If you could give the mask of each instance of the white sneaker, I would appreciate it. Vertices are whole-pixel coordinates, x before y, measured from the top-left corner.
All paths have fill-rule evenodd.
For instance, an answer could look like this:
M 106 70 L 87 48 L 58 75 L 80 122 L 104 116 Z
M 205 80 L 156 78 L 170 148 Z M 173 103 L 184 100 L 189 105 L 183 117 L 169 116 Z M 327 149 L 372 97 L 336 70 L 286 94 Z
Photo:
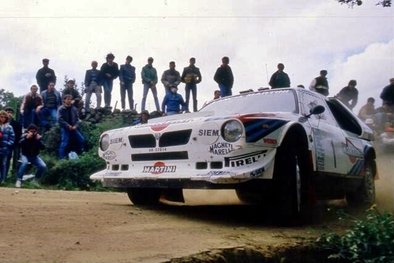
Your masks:
M 22 181 L 23 180 L 24 181 L 34 178 L 36 176 L 33 174 L 29 174 L 27 175 L 23 175 Z
M 17 188 L 21 188 L 22 182 L 21 180 L 17 180 L 15 186 Z

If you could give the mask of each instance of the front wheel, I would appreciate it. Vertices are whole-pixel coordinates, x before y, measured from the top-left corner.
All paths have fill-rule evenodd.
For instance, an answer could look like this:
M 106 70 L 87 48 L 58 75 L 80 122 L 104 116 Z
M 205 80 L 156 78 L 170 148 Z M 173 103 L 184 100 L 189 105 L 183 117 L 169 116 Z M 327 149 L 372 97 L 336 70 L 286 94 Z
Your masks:
M 161 194 L 161 190 L 156 188 L 128 188 L 127 191 L 128 196 L 131 202 L 135 205 L 141 205 L 145 206 L 152 205 L 157 205 L 159 202 Z
M 308 222 L 312 219 L 315 203 L 314 189 L 312 181 L 312 163 L 306 146 L 301 143 L 299 139 L 288 137 L 278 149 L 275 161 L 274 171 L 276 215 L 280 222 L 286 224 L 296 224 Z

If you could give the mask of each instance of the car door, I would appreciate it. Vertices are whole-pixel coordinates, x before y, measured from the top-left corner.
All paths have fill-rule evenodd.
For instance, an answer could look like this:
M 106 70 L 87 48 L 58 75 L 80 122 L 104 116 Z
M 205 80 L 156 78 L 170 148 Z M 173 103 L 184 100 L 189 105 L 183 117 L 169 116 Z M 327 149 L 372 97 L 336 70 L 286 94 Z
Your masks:
M 323 106 L 325 110 L 322 114 L 312 115 L 309 117 L 307 122 L 311 130 L 311 137 L 309 138 L 313 146 L 312 149 L 314 157 L 314 162 L 316 171 L 323 173 L 347 174 L 349 167 L 346 161 L 346 155 L 343 150 L 344 146 L 346 143 L 346 137 L 344 132 L 339 126 L 331 113 L 329 106 L 328 106 L 324 97 L 318 94 L 307 91 L 300 93 L 300 111 L 304 116 L 309 114 L 312 107 L 319 105 Z

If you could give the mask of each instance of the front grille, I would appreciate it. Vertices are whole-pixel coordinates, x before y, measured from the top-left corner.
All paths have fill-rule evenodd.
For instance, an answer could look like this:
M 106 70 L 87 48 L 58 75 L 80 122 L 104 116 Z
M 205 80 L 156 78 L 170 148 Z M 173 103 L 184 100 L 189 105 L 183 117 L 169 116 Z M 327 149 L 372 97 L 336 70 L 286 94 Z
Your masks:
M 191 135 L 192 130 L 190 129 L 188 130 L 184 130 L 164 133 L 160 138 L 159 143 L 159 147 L 166 147 L 173 146 L 184 145 L 188 143 Z
M 156 142 L 155 137 L 151 134 L 147 134 L 143 135 L 133 135 L 129 136 L 129 141 L 132 148 L 152 148 L 156 147 Z
M 154 153 L 136 154 L 132 154 L 131 156 L 131 160 L 134 161 L 149 161 L 168 160 L 183 160 L 188 159 L 188 152 L 186 151 L 182 151 L 178 152 L 166 152 Z

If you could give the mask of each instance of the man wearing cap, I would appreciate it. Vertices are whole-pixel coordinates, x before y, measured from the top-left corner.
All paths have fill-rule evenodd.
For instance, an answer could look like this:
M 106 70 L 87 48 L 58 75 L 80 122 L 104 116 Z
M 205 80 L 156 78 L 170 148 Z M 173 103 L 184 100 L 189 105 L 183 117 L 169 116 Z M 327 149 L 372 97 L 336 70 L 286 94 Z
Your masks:
M 106 57 L 106 63 L 103 64 L 100 69 L 101 77 L 100 77 L 102 81 L 104 92 L 104 103 L 106 108 L 111 107 L 112 90 L 113 86 L 113 80 L 117 78 L 119 74 L 119 69 L 118 64 L 113 61 L 115 57 L 112 53 L 108 53 Z
M 127 56 L 125 64 L 121 65 L 120 68 L 119 76 L 120 82 L 120 86 L 121 104 L 122 110 L 125 110 L 126 104 L 125 99 L 126 95 L 126 91 L 127 93 L 130 110 L 134 110 L 133 91 L 133 84 L 135 81 L 136 76 L 135 73 L 135 67 L 131 65 L 131 63 L 133 59 L 131 56 Z
M 52 82 L 56 84 L 56 76 L 54 70 L 48 67 L 49 63 L 49 59 L 45 58 L 43 60 L 42 59 L 43 67 L 37 71 L 36 77 L 37 83 L 38 84 L 40 89 L 40 93 L 41 93 L 47 89 L 49 83 Z
M 326 79 L 327 74 L 327 70 L 321 70 L 320 72 L 320 76 L 317 77 L 313 79 L 310 85 L 309 89 L 316 92 L 321 94 L 325 96 L 328 96 L 329 92 L 329 87 L 327 77 Z
M 341 102 L 345 104 L 348 108 L 352 110 L 356 105 L 358 101 L 358 90 L 356 89 L 357 81 L 355 80 L 350 80 L 347 86 L 341 89 L 339 93 L 336 96 Z
M 141 75 L 143 86 L 144 86 L 143 95 L 141 106 L 141 111 L 145 110 L 145 107 L 147 95 L 149 91 L 149 89 L 151 90 L 154 98 L 156 109 L 158 111 L 160 111 L 159 100 L 158 101 L 157 90 L 156 85 L 158 81 L 158 78 L 156 69 L 152 66 L 153 62 L 154 61 L 152 57 L 149 57 L 146 65 L 142 68 Z
M 172 115 L 181 113 L 182 111 L 186 111 L 188 110 L 186 104 L 181 95 L 177 93 L 178 88 L 174 85 L 173 84 L 170 88 L 170 93 L 166 94 L 163 100 L 162 105 L 162 112 L 166 114 L 167 115 Z

